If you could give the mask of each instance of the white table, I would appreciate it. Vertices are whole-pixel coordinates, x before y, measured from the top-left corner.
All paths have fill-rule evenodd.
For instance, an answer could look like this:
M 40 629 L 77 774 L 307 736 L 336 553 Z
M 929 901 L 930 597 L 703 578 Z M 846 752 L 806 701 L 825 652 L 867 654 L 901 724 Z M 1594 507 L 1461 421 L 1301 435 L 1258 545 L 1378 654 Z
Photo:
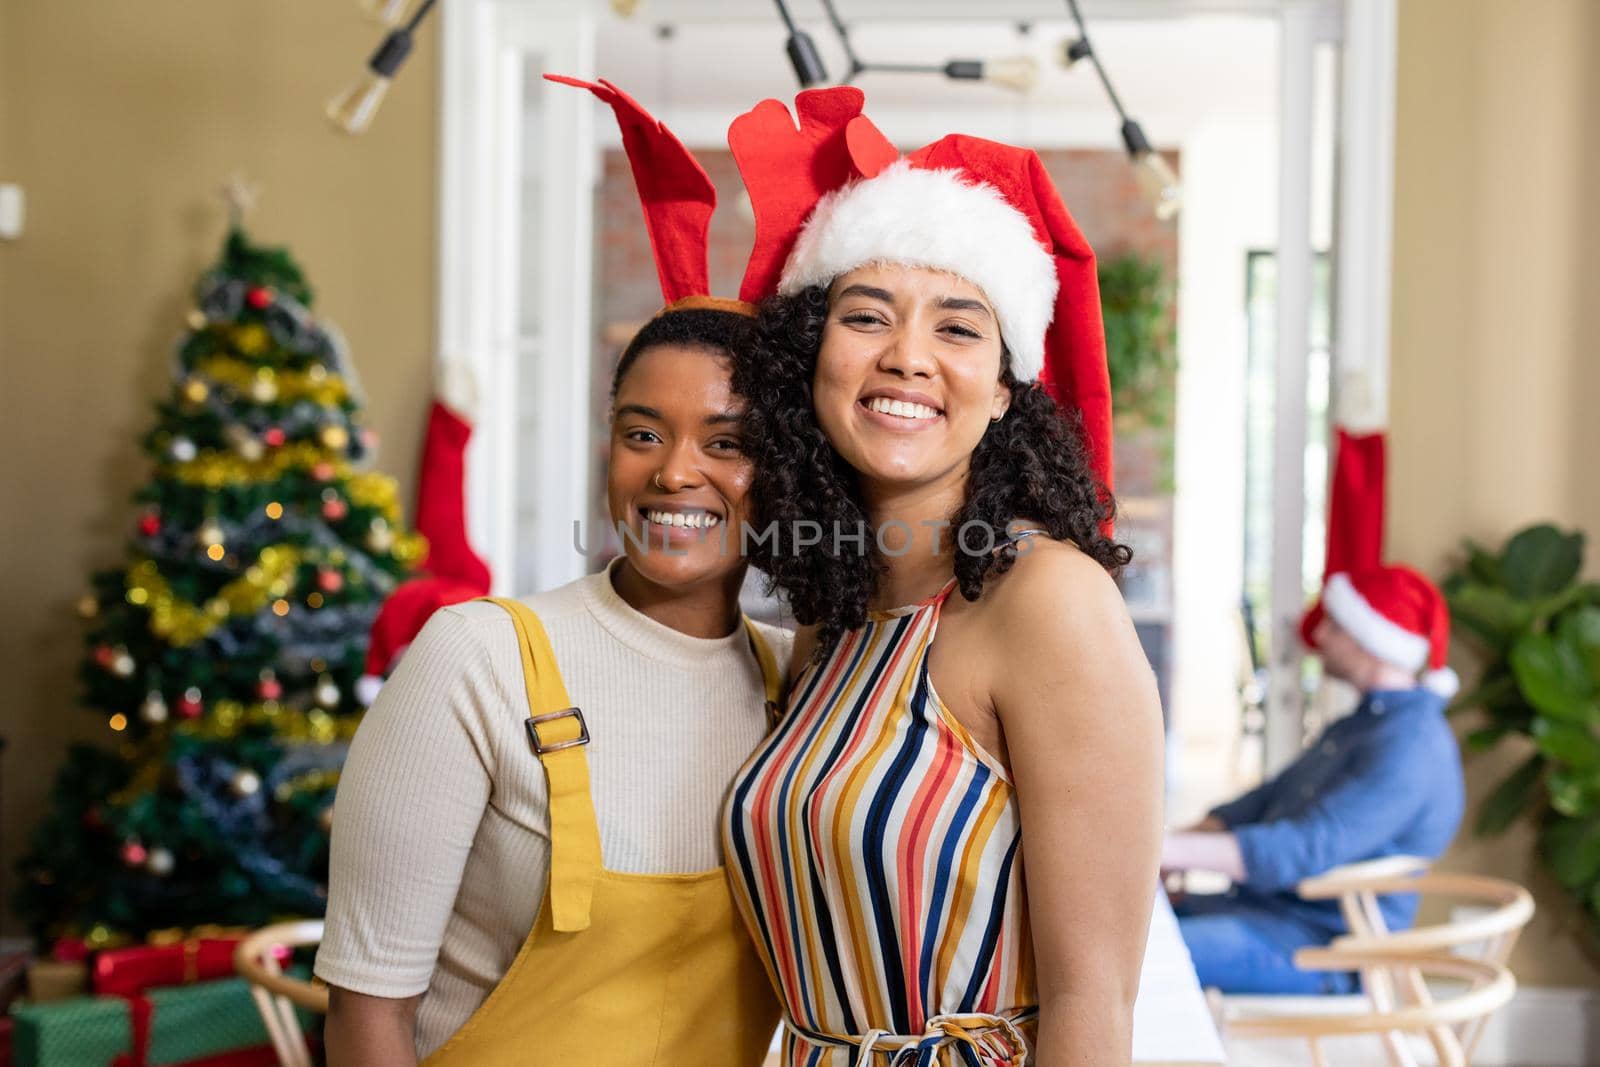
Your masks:
M 1145 1067 L 1215 1067 L 1226 1063 L 1225 1053 L 1190 957 L 1165 893 L 1158 888 L 1133 1016 L 1133 1063 Z
M 1165 893 L 1158 887 L 1133 1015 L 1133 1064 L 1139 1067 L 1218 1067 L 1226 1064 L 1226 1057 L 1189 954 Z M 779 1042 L 775 1037 L 772 1054 L 766 1059 L 767 1067 L 777 1067 Z

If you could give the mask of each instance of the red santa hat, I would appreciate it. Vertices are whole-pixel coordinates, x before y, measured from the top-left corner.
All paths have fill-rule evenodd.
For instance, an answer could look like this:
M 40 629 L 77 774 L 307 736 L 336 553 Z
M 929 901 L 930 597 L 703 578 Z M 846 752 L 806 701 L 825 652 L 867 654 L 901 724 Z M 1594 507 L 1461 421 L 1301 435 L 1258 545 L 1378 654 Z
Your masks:
M 1325 616 L 1330 617 L 1370 654 L 1403 670 L 1421 673 L 1422 684 L 1448 698 L 1459 689 L 1459 680 L 1447 664 L 1450 624 L 1447 605 L 1434 583 L 1410 567 L 1381 564 L 1385 508 L 1386 440 L 1382 432 L 1355 434 L 1338 427 L 1331 470 L 1324 586 L 1320 597 L 1301 619 L 1300 634 L 1306 646 L 1315 649 L 1314 631 Z
M 1385 435 L 1380 432 L 1358 435 L 1337 427 L 1330 482 L 1325 561 L 1323 574 L 1324 584 L 1335 573 L 1369 569 L 1380 565 L 1384 524 L 1386 457 Z M 1321 597 L 1302 616 L 1299 629 L 1303 644 L 1315 648 L 1311 635 L 1325 613 Z
M 1450 628 L 1449 611 L 1438 588 L 1424 576 L 1407 566 L 1381 565 L 1332 574 L 1325 584 L 1320 609 L 1370 654 L 1405 671 L 1420 672 L 1423 685 L 1449 699 L 1460 688 L 1456 675 L 1447 664 Z
M 794 235 L 777 287 L 782 294 L 829 283 L 842 273 L 873 262 L 891 262 L 952 272 L 976 284 L 995 308 L 1014 373 L 1022 381 L 1038 379 L 1064 409 L 1081 411 L 1092 471 L 1109 490 L 1112 481 L 1111 402 L 1095 257 L 1034 151 L 958 134 L 949 135 L 903 158 L 864 117 L 847 123 L 845 142 L 857 179 L 821 196 Z M 748 186 L 752 180 L 746 156 L 766 154 L 765 144 L 744 147 L 730 135 L 730 142 Z M 760 225 L 760 201 L 751 187 Z

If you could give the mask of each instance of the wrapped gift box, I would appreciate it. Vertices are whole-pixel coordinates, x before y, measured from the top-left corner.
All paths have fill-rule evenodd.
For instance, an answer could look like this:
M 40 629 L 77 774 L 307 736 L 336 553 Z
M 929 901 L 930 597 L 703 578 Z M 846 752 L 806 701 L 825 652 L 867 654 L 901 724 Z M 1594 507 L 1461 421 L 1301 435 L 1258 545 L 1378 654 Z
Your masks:
M 97 1067 L 110 1064 L 117 1056 L 130 1052 L 132 1048 L 129 1002 L 113 997 L 79 997 L 66 1000 L 15 1006 L 11 1016 L 14 1026 L 14 1058 L 18 1067 Z
M 270 1039 L 244 979 L 238 977 L 154 990 L 130 1000 L 135 1014 L 143 1010 L 142 1001 L 148 1004 L 148 1040 L 143 1061 L 135 1061 L 131 1067 L 162 1067 L 270 1044 Z
M 155 945 L 143 945 L 103 951 L 95 955 L 91 975 L 94 993 L 104 995 L 133 996 L 158 987 L 186 985 L 234 976 L 233 954 L 241 939 L 234 936 L 206 936 Z M 280 948 L 279 963 L 286 966 L 290 955 L 288 948 Z
M 83 997 L 46 1004 L 25 1004 L 14 1009 L 16 1066 L 26 1067 L 265 1067 L 275 1062 L 265 1028 L 244 979 L 237 977 L 151 990 L 141 995 Z

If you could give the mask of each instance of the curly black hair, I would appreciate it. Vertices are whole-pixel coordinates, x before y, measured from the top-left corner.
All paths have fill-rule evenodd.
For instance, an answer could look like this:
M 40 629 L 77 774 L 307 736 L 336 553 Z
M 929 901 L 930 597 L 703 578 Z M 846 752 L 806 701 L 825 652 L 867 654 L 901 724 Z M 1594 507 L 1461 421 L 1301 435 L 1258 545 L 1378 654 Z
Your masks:
M 735 312 L 712 308 L 687 308 L 659 313 L 645 324 L 631 339 L 619 358 L 612 377 L 610 397 L 614 401 L 621 383 L 640 355 L 652 348 L 663 345 L 672 345 L 703 349 L 713 354 L 732 356 L 749 346 L 755 324 L 749 316 Z
M 867 518 L 855 471 L 834 451 L 816 419 L 812 394 L 813 375 L 828 313 L 827 290 L 812 286 L 789 297 L 773 297 L 762 305 L 754 336 L 734 353 L 733 389 L 750 401 L 744 427 L 745 449 L 754 460 L 753 513 L 757 530 L 792 530 L 798 522 L 817 522 L 824 530 L 864 531 Z M 949 521 L 954 532 L 975 521 L 991 531 L 1007 531 L 1015 521 L 1039 525 L 1054 539 L 1069 540 L 1112 574 L 1131 560 L 1131 550 L 1102 533 L 1102 523 L 1114 514 L 1115 500 L 1092 475 L 1077 413 L 1066 414 L 1039 385 L 1016 380 L 1005 352 L 1000 380 L 1012 393 L 1008 413 L 991 424 L 972 455 L 964 502 Z M 769 589 L 783 590 L 799 623 L 819 625 L 817 655 L 823 655 L 844 632 L 865 625 L 868 604 L 886 567 L 872 535 L 858 543 L 849 537 L 823 537 L 818 544 L 801 546 L 799 539 L 751 538 L 743 545 L 753 563 L 767 575 Z M 956 536 L 955 576 L 963 597 L 978 600 L 988 576 L 1005 574 L 1016 561 L 1016 547 L 1010 543 L 971 545 Z

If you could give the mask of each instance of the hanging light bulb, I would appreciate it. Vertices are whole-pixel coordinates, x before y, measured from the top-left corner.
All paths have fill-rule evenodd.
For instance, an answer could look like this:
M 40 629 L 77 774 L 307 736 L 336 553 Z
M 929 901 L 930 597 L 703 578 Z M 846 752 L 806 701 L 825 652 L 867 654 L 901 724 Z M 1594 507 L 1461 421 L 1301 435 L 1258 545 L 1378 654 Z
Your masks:
M 407 9 L 410 5 L 410 0 L 362 0 L 361 7 L 368 16 L 383 25 L 391 27 L 398 26 L 404 21 Z
M 387 93 L 394 77 L 412 50 L 415 30 L 437 0 L 424 0 L 406 24 L 391 31 L 368 62 L 366 71 L 351 87 L 328 102 L 324 113 L 338 129 L 353 135 L 362 133 L 368 128 Z
M 1070 69 L 1083 59 L 1091 56 L 1092 48 L 1087 38 L 1081 37 L 1063 43 L 1058 58 L 1062 67 Z
M 982 80 L 998 86 L 1025 93 L 1031 91 L 1037 84 L 1039 77 L 1039 64 L 1033 56 L 1020 55 L 987 60 L 953 60 L 945 64 L 943 70 L 947 78 L 954 80 Z
M 361 134 L 369 127 L 392 82 L 392 76 L 380 72 L 376 60 L 383 54 L 381 50 L 361 79 L 342 94 L 329 101 L 325 112 L 328 118 L 338 129 L 353 135 Z M 391 33 L 390 42 L 396 38 Z
M 789 33 L 786 45 L 786 51 L 801 88 L 809 88 L 826 82 L 828 76 L 815 43 L 811 37 L 796 26 L 783 0 L 774 0 L 780 15 Z
M 1130 118 L 1122 123 L 1121 131 L 1124 144 L 1135 166 L 1136 178 L 1144 194 L 1152 201 L 1157 218 L 1163 221 L 1172 220 L 1182 207 L 1182 192 L 1179 178 L 1163 156 L 1153 149 L 1139 124 Z

